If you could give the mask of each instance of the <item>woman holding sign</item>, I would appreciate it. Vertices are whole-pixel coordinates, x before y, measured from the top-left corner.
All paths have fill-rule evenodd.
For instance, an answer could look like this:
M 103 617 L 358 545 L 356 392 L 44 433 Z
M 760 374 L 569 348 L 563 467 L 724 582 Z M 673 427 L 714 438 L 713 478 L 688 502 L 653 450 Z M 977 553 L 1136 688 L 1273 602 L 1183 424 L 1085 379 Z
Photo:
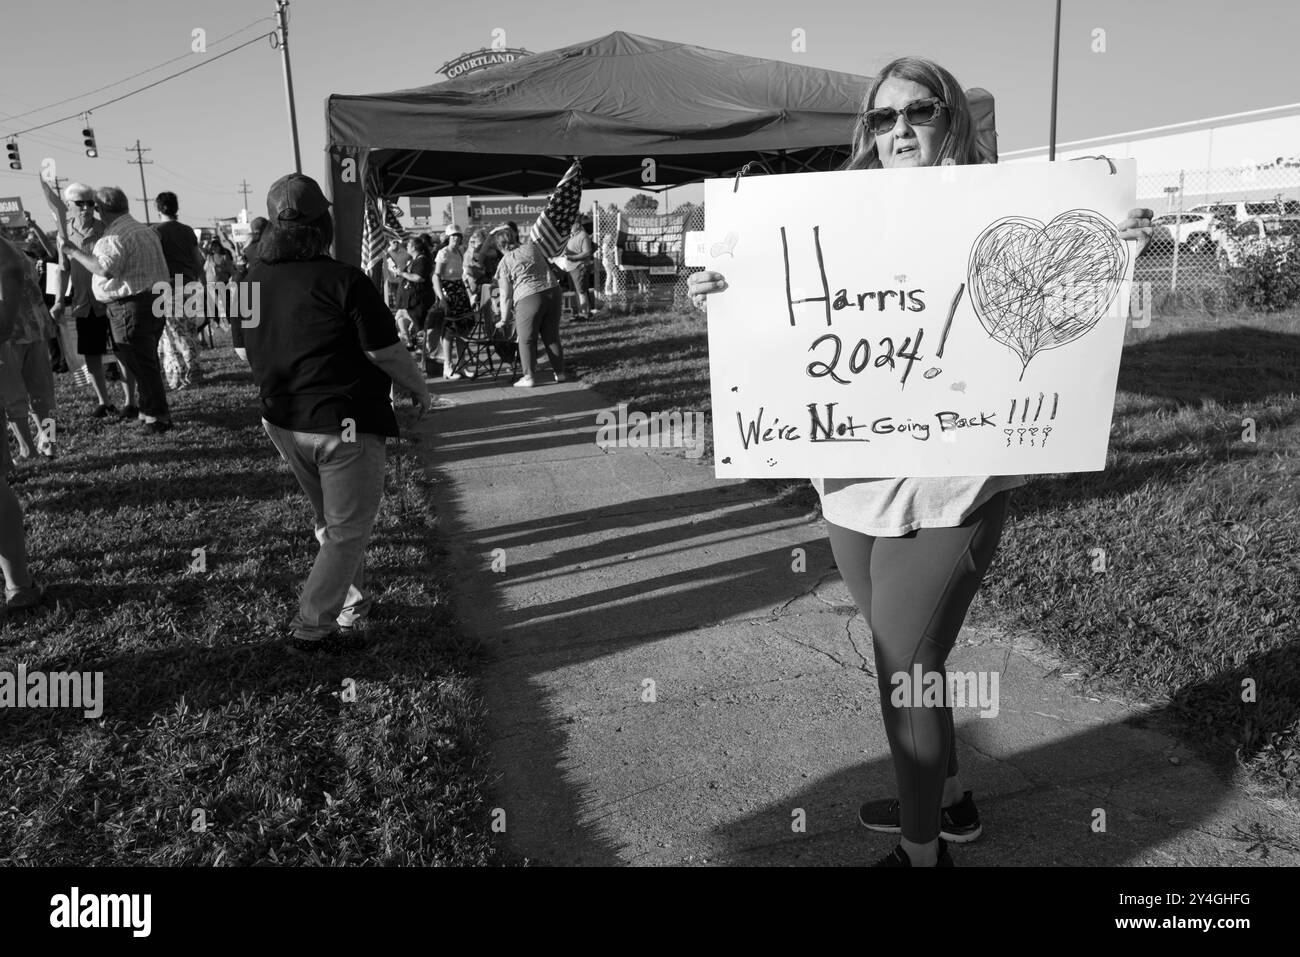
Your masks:
M 982 833 L 978 811 L 959 779 L 951 705 L 907 707 L 894 703 L 895 675 L 910 677 L 918 665 L 925 674 L 945 675 L 945 662 L 998 545 L 1007 510 L 1010 490 L 1026 483 L 1023 476 L 959 477 L 939 478 L 812 479 L 819 494 L 835 560 L 849 590 L 871 627 L 884 722 L 897 781 L 898 798 L 871 802 L 862 806 L 859 821 L 871 830 L 901 834 L 901 843 L 875 866 L 952 866 L 946 842 L 970 842 Z M 843 169 L 888 169 L 979 163 L 972 117 L 963 89 L 946 69 L 924 58 L 903 57 L 888 64 L 869 86 L 853 135 L 851 156 Z M 688 289 L 697 306 L 728 287 L 721 273 L 706 271 L 691 275 Z M 1152 210 L 1134 209 L 1119 227 L 1121 239 L 1136 241 L 1140 250 L 1149 235 Z

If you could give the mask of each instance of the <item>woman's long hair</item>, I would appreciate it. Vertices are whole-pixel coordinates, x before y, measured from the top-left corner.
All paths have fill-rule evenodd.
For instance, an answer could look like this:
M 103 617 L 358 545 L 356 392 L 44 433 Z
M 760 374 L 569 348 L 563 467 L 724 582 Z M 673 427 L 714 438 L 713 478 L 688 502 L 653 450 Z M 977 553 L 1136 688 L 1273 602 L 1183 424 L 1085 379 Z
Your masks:
M 898 58 L 886 65 L 874 79 L 867 90 L 854 129 L 851 155 L 841 169 L 880 169 L 882 164 L 877 151 L 876 138 L 867 128 L 862 116 L 874 107 L 877 91 L 883 82 L 890 78 L 909 80 L 924 86 L 945 103 L 949 127 L 934 166 L 949 160 L 960 166 L 981 163 L 976 146 L 974 124 L 968 102 L 960 85 L 951 73 L 933 61 L 918 57 L 906 56 Z
M 259 243 L 259 253 L 261 260 L 268 263 L 307 260 L 327 255 L 333 239 L 333 221 L 328 212 L 314 220 L 302 223 L 282 221 L 272 221 L 266 226 Z

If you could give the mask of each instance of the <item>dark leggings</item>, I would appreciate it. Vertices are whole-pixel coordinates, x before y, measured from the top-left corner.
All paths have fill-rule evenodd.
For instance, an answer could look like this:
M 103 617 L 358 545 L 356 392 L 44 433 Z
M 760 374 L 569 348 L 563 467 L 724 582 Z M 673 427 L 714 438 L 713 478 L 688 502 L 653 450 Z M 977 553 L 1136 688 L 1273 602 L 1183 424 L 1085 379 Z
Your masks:
M 914 664 L 921 664 L 923 674 L 944 673 L 945 662 L 998 545 L 1007 510 L 1009 489 L 992 496 L 958 527 L 919 529 L 900 537 L 875 537 L 827 523 L 830 541 L 838 569 L 872 631 L 882 714 L 895 770 L 903 836 L 914 843 L 928 843 L 939 836 L 944 782 L 958 771 L 951 701 L 943 707 L 901 707 L 893 705 L 894 675 L 903 674 L 911 681 Z
M 559 375 L 564 373 L 563 351 L 559 335 L 559 328 L 562 305 L 562 295 L 559 287 L 555 286 L 536 294 L 529 295 L 515 304 L 515 322 L 522 374 L 530 377 L 535 373 L 537 343 L 540 338 L 545 348 L 552 370 Z

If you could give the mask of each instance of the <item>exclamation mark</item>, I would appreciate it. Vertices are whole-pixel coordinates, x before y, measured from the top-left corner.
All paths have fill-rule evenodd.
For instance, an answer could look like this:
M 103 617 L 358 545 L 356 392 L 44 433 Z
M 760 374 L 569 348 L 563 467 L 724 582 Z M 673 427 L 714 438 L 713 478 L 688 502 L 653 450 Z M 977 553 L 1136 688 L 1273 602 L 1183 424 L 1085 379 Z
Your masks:
M 945 344 L 958 306 L 964 291 L 964 281 L 960 285 L 951 303 L 950 308 L 945 325 L 942 332 L 940 342 L 936 354 L 937 358 L 942 358 Z
M 1059 393 L 1054 393 L 1054 398 L 1051 412 L 1050 416 L 1050 420 L 1054 420 L 1056 416 L 1057 409 L 1057 405 L 1059 398 Z

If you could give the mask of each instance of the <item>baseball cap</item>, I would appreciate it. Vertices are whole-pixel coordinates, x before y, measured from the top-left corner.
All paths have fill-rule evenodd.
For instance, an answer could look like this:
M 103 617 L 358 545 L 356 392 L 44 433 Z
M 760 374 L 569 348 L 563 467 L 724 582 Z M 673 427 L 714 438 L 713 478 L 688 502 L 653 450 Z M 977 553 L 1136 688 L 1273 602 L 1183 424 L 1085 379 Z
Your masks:
M 461 228 L 453 223 L 447 226 L 444 232 L 444 236 L 459 235 L 463 235 Z
M 300 221 L 305 222 L 317 219 L 328 212 L 330 205 L 316 181 L 300 173 L 293 173 L 280 178 L 269 189 L 267 199 L 268 214 L 271 221 Z
M 83 183 L 77 182 L 72 182 L 64 189 L 63 196 L 65 201 L 70 203 L 80 200 L 94 200 L 94 192 L 93 188 Z

